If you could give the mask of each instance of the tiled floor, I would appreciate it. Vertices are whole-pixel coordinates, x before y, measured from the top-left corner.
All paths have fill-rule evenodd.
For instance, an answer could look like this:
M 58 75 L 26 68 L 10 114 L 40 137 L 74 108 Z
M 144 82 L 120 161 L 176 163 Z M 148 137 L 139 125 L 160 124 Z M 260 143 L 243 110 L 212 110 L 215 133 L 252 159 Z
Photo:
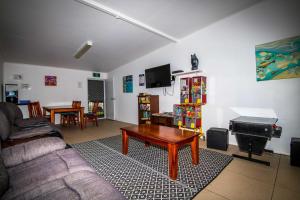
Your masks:
M 258 159 L 267 160 L 271 162 L 271 167 L 235 158 L 222 172 L 218 177 L 194 198 L 196 200 L 265 200 L 300 200 L 300 167 L 293 167 L 289 165 L 289 158 L 288 156 L 266 153 Z M 131 124 L 109 120 L 99 120 L 99 127 L 89 126 L 85 129 L 81 130 L 77 127 L 63 127 L 63 134 L 67 143 L 76 143 L 108 137 L 120 134 L 120 128 Z M 241 154 L 236 146 L 231 145 L 227 152 L 219 151 L 219 152 L 228 154 L 237 153 Z M 206 148 L 206 145 L 204 141 L 200 142 L 200 147 Z

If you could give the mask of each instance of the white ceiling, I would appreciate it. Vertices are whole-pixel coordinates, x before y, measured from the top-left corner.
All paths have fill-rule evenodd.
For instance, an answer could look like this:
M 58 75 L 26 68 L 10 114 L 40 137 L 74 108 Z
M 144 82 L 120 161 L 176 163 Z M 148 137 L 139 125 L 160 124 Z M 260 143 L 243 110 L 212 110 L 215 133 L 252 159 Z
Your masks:
M 65 67 L 88 70 L 108 72 L 120 66 L 136 59 L 148 53 L 169 43 L 171 41 L 157 35 L 101 12 L 73 0 L 28 0 L 24 1 L 16 0 L 0 0 L 0 38 L 1 50 L 5 61 L 60 67 Z M 260 1 L 261 0 L 96 0 L 100 3 L 140 21 L 167 34 L 180 39 L 223 18 L 248 7 Z M 94 45 L 82 58 L 78 60 L 73 57 L 76 50 L 87 40 L 92 40 Z

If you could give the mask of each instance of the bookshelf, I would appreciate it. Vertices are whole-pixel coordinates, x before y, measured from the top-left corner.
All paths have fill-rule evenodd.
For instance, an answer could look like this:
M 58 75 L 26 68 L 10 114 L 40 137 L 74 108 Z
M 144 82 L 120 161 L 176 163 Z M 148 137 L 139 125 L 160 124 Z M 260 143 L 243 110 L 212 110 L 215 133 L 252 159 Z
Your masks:
M 157 95 L 145 95 L 141 96 L 142 95 L 138 96 L 138 123 L 141 124 L 151 124 L 151 115 L 154 113 L 158 113 L 159 111 L 159 96 Z

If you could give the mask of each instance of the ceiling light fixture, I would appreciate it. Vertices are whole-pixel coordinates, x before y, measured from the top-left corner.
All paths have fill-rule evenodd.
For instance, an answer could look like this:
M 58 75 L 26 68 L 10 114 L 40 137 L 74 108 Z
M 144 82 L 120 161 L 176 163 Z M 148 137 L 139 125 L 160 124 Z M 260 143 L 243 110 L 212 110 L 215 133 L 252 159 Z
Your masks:
M 74 55 L 75 58 L 78 59 L 80 58 L 92 47 L 93 43 L 93 42 L 89 40 L 90 41 L 87 41 L 78 49 Z
M 101 4 L 100 3 L 93 0 L 74 0 L 80 3 L 95 9 L 99 11 L 103 12 L 116 18 L 117 19 L 122 20 L 129 23 L 148 31 L 165 38 L 173 42 L 177 42 L 179 41 L 178 39 L 167 34 L 137 20 L 119 12 Z

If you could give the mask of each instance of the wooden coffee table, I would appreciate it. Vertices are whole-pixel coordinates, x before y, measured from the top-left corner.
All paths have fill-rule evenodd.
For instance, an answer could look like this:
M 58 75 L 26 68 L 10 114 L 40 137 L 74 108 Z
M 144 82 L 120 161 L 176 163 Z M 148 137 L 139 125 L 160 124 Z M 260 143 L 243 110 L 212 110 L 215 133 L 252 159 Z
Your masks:
M 122 132 L 122 153 L 126 155 L 128 152 L 128 136 L 134 137 L 145 141 L 145 145 L 147 146 L 151 143 L 152 144 L 161 145 L 159 146 L 167 147 L 168 151 L 169 167 L 169 175 L 171 179 L 176 180 L 178 172 L 178 148 L 183 145 L 190 143 L 191 144 L 192 162 L 196 166 L 199 162 L 199 133 L 195 133 L 190 131 L 182 130 L 175 128 L 163 126 L 155 125 L 150 125 L 145 124 L 141 125 L 138 125 L 121 128 Z

